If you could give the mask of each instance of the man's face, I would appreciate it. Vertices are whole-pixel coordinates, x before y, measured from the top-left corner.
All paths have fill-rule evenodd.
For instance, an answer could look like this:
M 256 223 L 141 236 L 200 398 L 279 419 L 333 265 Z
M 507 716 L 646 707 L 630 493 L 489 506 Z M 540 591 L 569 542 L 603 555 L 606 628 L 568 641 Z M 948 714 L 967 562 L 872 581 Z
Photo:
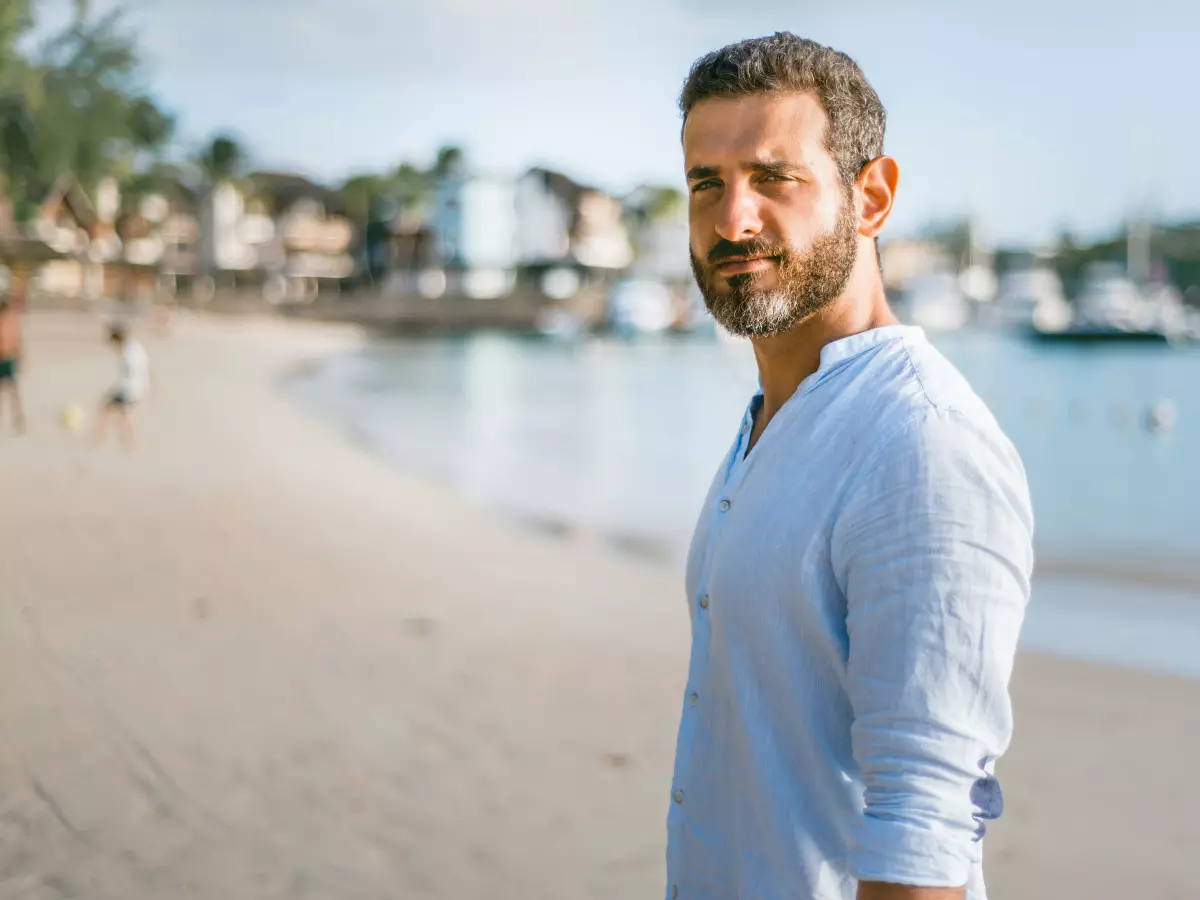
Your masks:
M 858 215 L 853 193 L 844 186 L 836 164 L 824 146 L 827 117 L 818 99 L 810 93 L 703 99 L 690 110 L 682 139 L 689 190 L 690 250 L 694 274 L 708 307 L 719 324 L 735 335 L 766 336 L 786 331 L 829 304 L 843 292 L 857 257 Z

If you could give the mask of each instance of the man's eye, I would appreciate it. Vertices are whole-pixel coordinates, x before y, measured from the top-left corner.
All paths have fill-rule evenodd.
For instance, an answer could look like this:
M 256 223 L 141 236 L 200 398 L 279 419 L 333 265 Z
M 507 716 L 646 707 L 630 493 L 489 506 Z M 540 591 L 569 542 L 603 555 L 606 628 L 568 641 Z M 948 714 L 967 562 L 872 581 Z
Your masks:
M 699 182 L 692 186 L 692 194 L 717 186 L 716 180 L 711 179 Z

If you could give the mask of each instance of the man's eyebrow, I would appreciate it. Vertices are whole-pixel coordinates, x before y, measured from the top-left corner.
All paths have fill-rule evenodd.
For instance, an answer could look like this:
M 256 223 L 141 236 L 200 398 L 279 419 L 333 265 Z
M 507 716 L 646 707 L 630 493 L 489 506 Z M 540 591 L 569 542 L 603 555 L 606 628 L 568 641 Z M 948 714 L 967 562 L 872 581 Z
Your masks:
M 760 174 L 796 176 L 808 174 L 809 170 L 803 166 L 783 160 L 760 161 L 749 164 L 748 168 Z
M 769 160 L 767 161 L 754 161 L 743 164 L 742 168 L 759 174 L 795 176 L 805 176 L 810 174 L 809 170 L 804 166 L 784 160 Z M 697 165 L 688 170 L 686 178 L 691 181 L 719 176 L 719 169 L 712 166 Z

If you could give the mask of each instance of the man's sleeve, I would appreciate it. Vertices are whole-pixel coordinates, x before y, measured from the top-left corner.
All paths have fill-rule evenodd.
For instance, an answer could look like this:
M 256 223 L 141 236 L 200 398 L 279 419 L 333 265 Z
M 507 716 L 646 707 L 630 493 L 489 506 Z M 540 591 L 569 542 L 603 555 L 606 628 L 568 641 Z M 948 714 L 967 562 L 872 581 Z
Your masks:
M 834 529 L 833 563 L 846 598 L 849 641 L 848 689 L 853 708 L 852 744 L 865 786 L 863 815 L 856 827 L 851 869 L 858 880 L 950 888 L 966 884 L 972 864 L 980 858 L 984 820 L 999 816 L 1001 797 L 993 766 L 1010 742 L 1012 719 L 1008 687 L 1030 585 L 1033 525 L 1024 471 L 1011 445 L 992 427 L 979 427 L 959 412 L 931 409 L 890 437 L 850 488 Z

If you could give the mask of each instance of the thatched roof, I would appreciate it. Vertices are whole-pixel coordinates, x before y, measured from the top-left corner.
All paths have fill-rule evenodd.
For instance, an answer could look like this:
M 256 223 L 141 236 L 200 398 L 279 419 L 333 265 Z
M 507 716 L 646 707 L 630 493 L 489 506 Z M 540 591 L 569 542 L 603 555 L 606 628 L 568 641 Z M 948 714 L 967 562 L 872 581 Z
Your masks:
M 14 235 L 0 235 L 0 262 L 19 262 L 34 263 L 67 258 L 69 255 L 54 248 L 41 239 Z
M 99 216 L 95 207 L 72 173 L 61 175 L 41 205 L 44 210 L 66 209 L 78 224 L 91 234 L 99 222 Z
M 251 175 L 248 179 L 253 186 L 256 195 L 268 201 L 276 214 L 281 214 L 297 202 L 304 199 L 313 199 L 323 204 L 328 212 L 336 214 L 344 214 L 344 203 L 340 194 L 301 175 L 292 173 L 266 172 L 259 172 Z

